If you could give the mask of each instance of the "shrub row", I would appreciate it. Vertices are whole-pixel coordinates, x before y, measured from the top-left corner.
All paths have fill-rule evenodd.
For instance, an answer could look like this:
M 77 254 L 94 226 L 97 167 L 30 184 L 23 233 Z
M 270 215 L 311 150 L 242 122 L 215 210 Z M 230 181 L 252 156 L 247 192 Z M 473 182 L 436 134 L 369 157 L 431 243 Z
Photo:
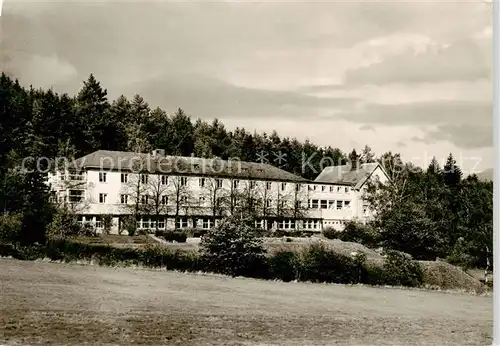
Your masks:
M 338 254 L 326 246 L 319 243 L 311 245 L 300 252 L 282 251 L 266 256 L 255 256 L 244 262 L 240 260 L 235 262 L 234 276 L 238 275 L 264 279 L 278 279 L 286 282 L 293 281 L 326 282 L 330 283 L 351 284 L 361 283 L 375 285 L 388 285 L 421 286 L 423 279 L 423 273 L 419 263 L 401 253 L 395 252 L 387 252 L 387 259 L 382 267 L 367 263 L 366 258 L 363 254 L 354 257 Z M 65 240 L 53 240 L 42 246 L 17 247 L 10 245 L 0 244 L 0 257 L 12 257 L 23 260 L 32 260 L 46 258 L 57 261 L 93 261 L 101 265 L 139 265 L 152 268 L 165 268 L 169 270 L 175 270 L 191 272 L 201 271 L 208 272 L 220 272 L 219 268 L 231 266 L 226 257 L 219 267 L 213 260 L 213 256 L 209 261 L 197 252 L 178 249 L 172 249 L 155 245 L 147 245 L 138 249 L 117 248 L 101 244 L 87 244 Z
M 272 232 L 271 236 L 276 237 L 310 237 L 316 234 L 318 234 L 318 232 L 303 230 L 293 230 L 289 231 L 285 230 L 274 230 L 276 231 Z
M 139 248 L 119 248 L 103 244 L 90 244 L 62 239 L 49 241 L 46 245 L 18 246 L 0 244 L 0 257 L 11 257 L 22 260 L 34 260 L 47 258 L 51 260 L 68 262 L 81 261 L 92 261 L 100 265 L 106 265 L 110 266 L 121 265 L 125 266 L 130 265 L 138 265 L 153 268 L 165 268 L 169 270 L 192 271 L 199 271 L 203 269 L 199 265 L 199 255 L 195 252 L 177 249 L 172 249 L 156 245 L 148 244 Z
M 187 240 L 188 236 L 187 232 L 183 231 L 156 231 L 155 234 L 156 237 L 160 237 L 166 240 L 167 241 L 172 242 L 174 241 L 180 243 L 185 243 Z
M 375 248 L 379 246 L 381 240 L 380 235 L 373 227 L 369 225 L 365 225 L 357 222 L 352 221 L 347 223 L 343 231 L 338 231 L 330 227 L 323 230 L 323 236 L 328 239 L 338 239 L 347 242 L 354 242 L 362 244 L 369 248 Z
M 383 266 L 378 265 L 366 261 L 366 257 L 363 253 L 356 256 L 348 256 L 338 253 L 321 243 L 311 245 L 301 252 L 285 251 L 279 251 L 269 258 L 269 265 L 271 277 L 286 281 L 299 280 L 297 281 L 325 282 L 347 284 L 355 284 L 360 283 L 374 285 L 385 285 L 417 287 L 423 285 L 423 271 L 419 263 L 399 252 L 389 252 Z

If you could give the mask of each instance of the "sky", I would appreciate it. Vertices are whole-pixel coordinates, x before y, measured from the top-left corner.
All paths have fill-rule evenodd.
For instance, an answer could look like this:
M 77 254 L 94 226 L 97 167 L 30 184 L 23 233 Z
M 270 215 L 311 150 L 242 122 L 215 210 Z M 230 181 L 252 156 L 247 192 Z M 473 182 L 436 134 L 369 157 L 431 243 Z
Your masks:
M 420 166 L 426 165 L 434 155 L 443 163 L 451 151 L 465 173 L 474 173 L 493 166 L 492 131 L 492 32 L 491 5 L 484 1 L 340 1 L 305 2 L 293 1 L 256 2 L 244 1 L 136 1 L 42 1 L 4 0 L 1 21 L 1 69 L 17 77 L 22 83 L 74 94 L 91 72 L 99 80 L 112 100 L 122 94 L 130 98 L 137 92 L 153 107 L 159 106 L 170 113 L 181 107 L 195 119 L 221 119 L 229 130 L 239 126 L 252 132 L 277 131 L 280 135 L 308 139 L 319 145 L 336 147 L 348 151 L 369 145 L 377 155 L 391 150 Z

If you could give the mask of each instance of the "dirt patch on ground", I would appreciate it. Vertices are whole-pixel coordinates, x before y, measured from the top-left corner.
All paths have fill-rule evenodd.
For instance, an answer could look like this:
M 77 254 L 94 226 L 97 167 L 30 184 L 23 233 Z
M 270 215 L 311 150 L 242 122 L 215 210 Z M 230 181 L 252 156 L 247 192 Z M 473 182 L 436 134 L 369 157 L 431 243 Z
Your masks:
M 438 292 L 325 284 L 285 283 L 238 278 L 234 279 L 213 275 L 198 275 L 127 268 L 114 268 L 0 259 L 0 280 L 2 287 L 0 310 L 0 343 L 5 345 L 42 343 L 57 344 L 109 344 L 113 345 L 134 344 L 171 344 L 194 345 L 219 344 L 243 345 L 248 344 L 284 345 L 327 344 L 358 345 L 362 344 L 379 345 L 395 344 L 414 345 L 491 345 L 492 315 L 492 297 Z

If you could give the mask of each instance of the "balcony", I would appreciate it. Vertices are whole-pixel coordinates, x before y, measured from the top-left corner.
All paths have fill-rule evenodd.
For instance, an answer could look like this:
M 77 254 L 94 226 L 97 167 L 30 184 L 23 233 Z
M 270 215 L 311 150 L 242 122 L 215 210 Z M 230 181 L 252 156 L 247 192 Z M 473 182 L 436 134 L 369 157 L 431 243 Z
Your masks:
M 68 195 L 70 204 L 71 203 L 77 203 L 82 202 L 85 198 L 85 190 L 69 190 L 69 194 Z
M 86 176 L 83 174 L 69 174 L 66 176 L 68 181 L 82 181 L 82 182 L 86 181 Z

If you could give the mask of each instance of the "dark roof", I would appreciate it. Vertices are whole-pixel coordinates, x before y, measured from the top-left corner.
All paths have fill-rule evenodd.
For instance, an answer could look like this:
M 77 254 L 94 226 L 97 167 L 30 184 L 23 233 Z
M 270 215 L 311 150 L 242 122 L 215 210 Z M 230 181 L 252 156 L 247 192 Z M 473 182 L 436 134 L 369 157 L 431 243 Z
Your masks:
M 366 163 L 364 164 L 360 164 L 357 169 L 352 170 L 350 165 L 335 166 L 331 166 L 324 168 L 322 172 L 318 176 L 314 181 L 320 183 L 325 183 L 348 184 L 356 188 L 360 188 L 373 172 L 379 165 L 378 163 Z
M 165 174 L 205 176 L 227 178 L 270 180 L 278 180 L 283 181 L 308 183 L 306 179 L 268 164 L 233 160 L 209 159 L 190 157 L 154 155 L 147 153 L 140 153 L 117 151 L 99 150 L 75 160 L 73 164 L 76 169 L 92 169 L 133 171 L 140 172 L 142 167 L 143 171 L 147 171 L 151 173 Z

